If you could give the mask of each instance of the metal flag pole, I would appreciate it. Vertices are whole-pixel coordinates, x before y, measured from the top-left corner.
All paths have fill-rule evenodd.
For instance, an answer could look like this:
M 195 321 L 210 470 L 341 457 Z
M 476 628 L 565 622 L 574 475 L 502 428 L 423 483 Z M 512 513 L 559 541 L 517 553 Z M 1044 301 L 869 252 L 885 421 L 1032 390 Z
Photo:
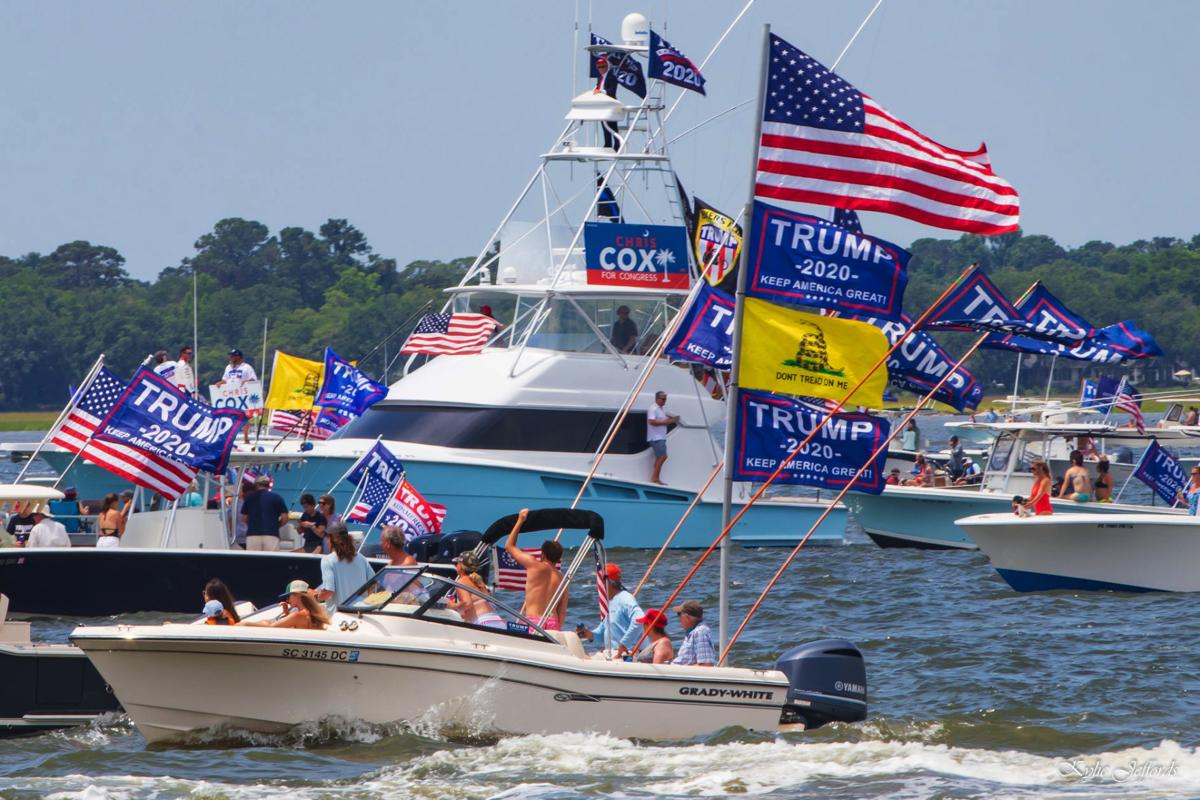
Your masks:
M 770 57 L 770 24 L 764 24 L 763 28 L 758 93 L 747 202 L 743 214 L 746 222 L 736 290 L 732 340 L 733 361 L 730 373 L 730 383 L 726 393 L 725 462 L 731 464 L 730 455 L 736 446 L 735 431 L 736 413 L 740 391 L 739 384 L 747 278 L 749 270 L 749 244 L 753 239 L 753 205 L 762 131 L 762 122 L 768 78 L 768 65 Z M 718 649 L 723 651 L 727 637 L 728 613 L 729 545 L 727 537 L 722 536 L 720 543 L 719 578 L 720 582 L 719 601 Z M 722 530 L 731 528 L 733 484 L 733 469 L 727 468 L 725 472 L 722 502 Z
M 1058 352 L 1054 352 L 1048 378 L 1044 402 L 1048 403 L 1050 398 L 1052 384 L 1055 367 L 1059 356 Z
M 19 484 L 34 461 L 54 434 L 70 412 L 77 404 L 79 400 L 89 387 L 104 364 L 104 353 L 100 355 L 86 374 L 84 379 L 72 395 L 67 404 L 43 437 L 20 471 L 14 482 Z M 65 475 L 66 469 L 58 478 L 61 479 Z M 70 464 L 74 465 L 74 459 Z
M 361 455 L 333 484 L 326 494 L 332 495 L 337 486 L 342 482 L 357 468 L 359 460 L 363 457 Z M 378 435 L 371 446 L 364 454 L 371 452 L 381 441 L 382 435 Z
M 1147 446 L 1137 464 L 1127 477 L 1113 502 L 1119 503 L 1122 495 L 1129 483 L 1138 471 L 1140 471 L 1146 459 L 1150 452 L 1150 446 Z M 1156 439 L 1152 438 L 1151 442 L 1156 444 Z
M 886 453 L 891 442 L 918 413 L 931 401 L 933 397 L 982 345 L 991 334 L 985 333 L 967 350 L 930 391 L 921 398 L 916 405 L 900 423 L 892 429 L 890 433 L 833 499 L 825 510 L 789 554 L 754 603 L 728 644 L 722 649 L 716 666 L 721 665 L 752 617 L 757 611 L 771 590 L 786 571 L 805 544 L 833 509 L 851 489 L 854 484 L 881 454 Z M 1017 303 L 1024 299 L 1034 288 L 1035 283 L 1028 288 Z
M 268 327 L 268 317 L 264 316 L 263 323 L 262 357 L 260 361 L 260 369 L 265 367 L 267 349 Z M 255 439 L 256 445 L 261 438 L 264 419 L 266 414 L 265 397 L 263 397 L 264 407 L 259 415 L 256 428 Z M 260 386 L 263 384 L 260 379 Z

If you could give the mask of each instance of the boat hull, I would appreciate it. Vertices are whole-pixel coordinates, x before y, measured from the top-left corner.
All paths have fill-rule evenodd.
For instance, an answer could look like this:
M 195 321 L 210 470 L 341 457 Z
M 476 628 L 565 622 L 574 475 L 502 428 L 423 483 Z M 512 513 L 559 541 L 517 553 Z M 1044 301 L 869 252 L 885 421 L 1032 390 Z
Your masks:
M 118 700 L 80 649 L 64 645 L 45 645 L 0 643 L 0 724 L 0 737 L 25 735 L 87 723 L 102 713 L 120 711 Z
M 1195 568 L 1200 561 L 1200 519 L 1139 513 L 1097 515 L 1088 513 L 1019 518 L 1009 514 L 992 514 L 963 518 L 958 522 L 974 539 L 1003 579 L 1016 591 L 1082 590 L 1200 592 L 1200 575 Z
M 445 463 L 404 458 L 407 474 L 426 499 L 449 508 L 446 524 L 451 529 L 485 530 L 494 520 L 512 513 L 513 509 L 568 506 L 576 499 L 584 477 L 571 472 L 467 462 Z M 607 547 L 657 549 L 690 504 L 696 493 L 671 486 L 661 487 L 601 476 L 592 482 L 579 503 L 605 517 Z M 828 505 L 803 498 L 757 502 L 730 533 L 733 541 L 749 546 L 791 546 L 800 540 Z M 273 471 L 274 490 L 292 504 L 304 492 L 318 494 L 333 486 L 338 510 L 345 510 L 353 487 L 339 480 L 354 462 L 350 456 L 311 456 L 304 464 Z M 721 529 L 721 504 L 705 500 L 697 505 L 671 544 L 676 549 L 705 549 Z M 75 463 L 64 483 L 76 486 L 83 497 L 92 497 L 129 488 L 92 464 Z M 842 544 L 848 510 L 837 505 L 813 535 L 809 544 Z M 70 457 L 58 461 L 62 453 L 47 453 L 45 457 L 55 469 L 66 469 Z M 572 547 L 582 542 L 583 533 L 566 532 L 563 542 Z
M 630 738 L 667 739 L 696 736 L 734 725 L 760 730 L 777 729 L 788 686 L 781 672 L 630 664 L 578 658 L 553 643 L 510 650 L 464 632 L 461 641 L 380 640 L 329 631 L 271 631 L 251 641 L 210 630 L 175 638 L 143 629 L 80 629 L 72 637 L 112 686 L 130 716 L 150 744 L 177 739 L 191 731 L 221 727 L 276 734 L 306 722 L 335 717 L 375 724 L 407 723 L 419 730 L 451 731 L 463 735 L 599 732 Z

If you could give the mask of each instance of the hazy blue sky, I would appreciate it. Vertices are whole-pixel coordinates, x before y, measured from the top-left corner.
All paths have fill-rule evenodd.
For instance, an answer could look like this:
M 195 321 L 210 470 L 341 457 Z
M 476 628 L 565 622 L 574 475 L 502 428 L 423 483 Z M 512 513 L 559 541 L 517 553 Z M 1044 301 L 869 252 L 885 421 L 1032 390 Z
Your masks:
M 277 228 L 293 224 L 316 229 L 327 217 L 344 217 L 364 231 L 378 251 L 401 262 L 476 253 L 562 124 L 572 88 L 570 67 L 584 75 L 583 57 L 572 58 L 571 36 L 576 4 L 570 0 L 383 2 L 14 2 L 0 1 L 0 254 L 17 255 L 81 238 L 119 248 L 135 276 L 148 278 L 192 252 L 192 243 L 223 216 L 245 216 Z M 886 0 L 838 71 L 897 115 L 947 145 L 966 149 L 986 140 L 996 170 L 1021 191 L 1023 228 L 1073 246 L 1096 238 L 1122 242 L 1159 235 L 1189 237 L 1199 232 L 1196 78 L 1200 75 L 1200 2 L 989 2 Z M 754 94 L 762 22 L 828 65 L 872 5 L 872 0 L 759 0 L 706 69 L 709 97 L 689 96 L 670 125 L 675 133 Z M 675 144 L 676 166 L 690 189 L 731 210 L 745 200 L 752 116 L 748 107 Z M 594 2 L 595 31 L 617 39 L 624 14 L 640 9 L 681 50 L 699 61 L 743 1 Z M 883 215 L 863 215 L 867 230 L 898 242 L 952 234 Z M 580 2 L 584 38 L 588 7 Z

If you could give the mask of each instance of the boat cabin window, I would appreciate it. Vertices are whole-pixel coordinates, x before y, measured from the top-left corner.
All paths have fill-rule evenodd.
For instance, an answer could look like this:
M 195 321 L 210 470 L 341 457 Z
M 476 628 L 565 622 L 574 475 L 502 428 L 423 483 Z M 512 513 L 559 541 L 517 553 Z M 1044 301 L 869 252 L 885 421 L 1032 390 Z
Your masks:
M 1007 471 L 1009 460 L 1016 440 L 1013 434 L 1005 432 L 999 435 L 994 442 L 988 464 L 988 471 L 1003 473 Z
M 508 408 L 497 407 L 481 408 L 387 404 L 378 404 L 345 427 L 342 438 L 382 439 L 465 449 L 594 453 L 599 447 L 615 416 L 613 412 L 579 409 Z M 646 412 L 631 411 L 624 420 L 610 448 L 615 454 L 635 454 L 646 450 Z
M 351 613 L 371 612 L 409 616 L 425 620 L 489 630 L 548 641 L 554 641 L 534 623 L 492 596 L 485 595 L 471 587 L 428 572 L 428 567 L 384 567 L 366 584 L 339 606 L 340 611 Z

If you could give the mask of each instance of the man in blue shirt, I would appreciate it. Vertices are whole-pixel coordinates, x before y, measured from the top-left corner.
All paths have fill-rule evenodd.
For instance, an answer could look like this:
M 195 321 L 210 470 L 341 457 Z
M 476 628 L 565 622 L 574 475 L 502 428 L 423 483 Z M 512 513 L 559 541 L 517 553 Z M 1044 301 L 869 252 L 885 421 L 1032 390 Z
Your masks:
M 605 650 L 611 650 L 614 642 L 618 645 L 617 653 L 618 657 L 631 653 L 633 648 L 642 635 L 642 627 L 635 621 L 645 615 L 631 593 L 624 589 L 621 582 L 621 570 L 616 563 L 607 563 L 606 568 L 606 579 L 609 613 L 608 619 L 602 619 L 596 627 L 590 630 L 581 625 L 575 630 L 582 640 L 592 641 L 595 636 L 604 635 Z M 607 638 L 611 620 L 612 642 Z
M 687 634 L 672 664 L 685 665 L 714 666 L 716 662 L 716 654 L 710 629 L 703 621 L 703 608 L 698 601 L 689 600 L 672 609 L 679 617 L 681 624 Z
M 265 475 L 257 477 L 255 484 L 258 490 L 244 499 L 241 511 L 242 520 L 247 524 L 247 550 L 278 550 L 280 528 L 287 523 L 289 514 L 286 503 L 281 496 L 270 490 L 271 479 Z

